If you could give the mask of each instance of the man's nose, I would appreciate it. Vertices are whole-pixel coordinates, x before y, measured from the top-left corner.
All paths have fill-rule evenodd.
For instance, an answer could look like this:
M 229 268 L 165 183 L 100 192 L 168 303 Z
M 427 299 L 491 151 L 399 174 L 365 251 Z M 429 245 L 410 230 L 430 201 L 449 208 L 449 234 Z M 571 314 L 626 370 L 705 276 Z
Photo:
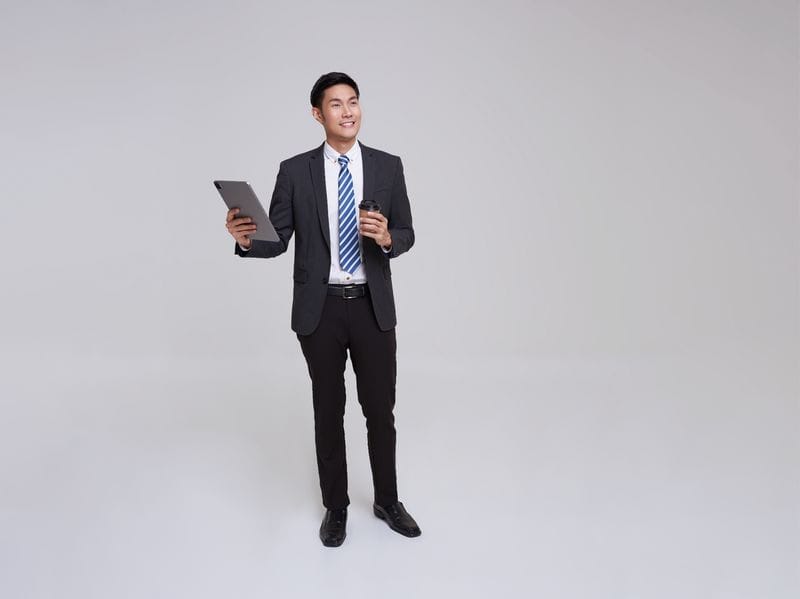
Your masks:
M 352 114 L 352 109 L 350 106 L 346 105 L 345 106 L 343 112 L 343 116 L 351 116 Z

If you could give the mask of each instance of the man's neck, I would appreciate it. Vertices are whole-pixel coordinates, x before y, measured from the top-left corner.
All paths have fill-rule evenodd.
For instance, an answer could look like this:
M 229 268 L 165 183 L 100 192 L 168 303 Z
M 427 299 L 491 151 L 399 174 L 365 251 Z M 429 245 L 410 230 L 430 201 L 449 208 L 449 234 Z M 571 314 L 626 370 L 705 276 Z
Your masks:
M 357 140 L 341 141 L 333 140 L 328 138 L 326 141 L 334 150 L 340 154 L 346 154 L 355 144 Z

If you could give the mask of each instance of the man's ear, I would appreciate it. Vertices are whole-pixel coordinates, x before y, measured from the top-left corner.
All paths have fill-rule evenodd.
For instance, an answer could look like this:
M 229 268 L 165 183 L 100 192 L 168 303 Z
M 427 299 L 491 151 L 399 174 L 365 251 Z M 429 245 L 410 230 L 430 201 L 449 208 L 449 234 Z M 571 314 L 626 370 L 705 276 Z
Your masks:
M 321 124 L 323 124 L 323 119 L 322 115 L 320 111 L 317 107 L 312 107 L 311 111 L 312 117 L 316 120 Z

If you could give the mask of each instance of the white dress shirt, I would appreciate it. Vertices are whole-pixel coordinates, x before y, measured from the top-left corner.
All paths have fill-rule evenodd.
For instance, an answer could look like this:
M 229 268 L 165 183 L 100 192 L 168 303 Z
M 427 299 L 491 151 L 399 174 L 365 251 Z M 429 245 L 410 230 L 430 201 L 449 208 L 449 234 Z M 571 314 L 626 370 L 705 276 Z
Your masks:
M 353 274 L 343 271 L 340 266 L 339 259 L 338 177 L 341 168 L 338 159 L 341 155 L 329 145 L 327 140 L 324 144 L 325 181 L 327 200 L 329 231 L 330 235 L 331 264 L 329 275 L 329 284 L 366 284 L 366 276 L 362 262 Z M 349 160 L 348 166 L 353 182 L 353 189 L 355 196 L 357 227 L 359 223 L 359 212 L 357 208 L 362 199 L 363 193 L 363 166 L 360 146 L 357 141 L 345 154 Z M 363 238 L 359 237 L 359 252 L 361 252 L 360 246 Z

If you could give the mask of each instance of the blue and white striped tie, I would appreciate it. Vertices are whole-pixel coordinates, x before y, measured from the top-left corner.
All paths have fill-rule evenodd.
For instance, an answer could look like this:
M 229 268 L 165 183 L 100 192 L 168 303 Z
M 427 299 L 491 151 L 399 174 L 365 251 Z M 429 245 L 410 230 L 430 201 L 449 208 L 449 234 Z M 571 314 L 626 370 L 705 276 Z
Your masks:
M 339 260 L 342 270 L 351 274 L 357 270 L 361 263 L 359 248 L 358 226 L 352 177 L 348 168 L 349 158 L 342 154 L 338 159 L 341 168 L 338 178 L 338 188 L 339 202 L 338 207 L 339 227 Z

